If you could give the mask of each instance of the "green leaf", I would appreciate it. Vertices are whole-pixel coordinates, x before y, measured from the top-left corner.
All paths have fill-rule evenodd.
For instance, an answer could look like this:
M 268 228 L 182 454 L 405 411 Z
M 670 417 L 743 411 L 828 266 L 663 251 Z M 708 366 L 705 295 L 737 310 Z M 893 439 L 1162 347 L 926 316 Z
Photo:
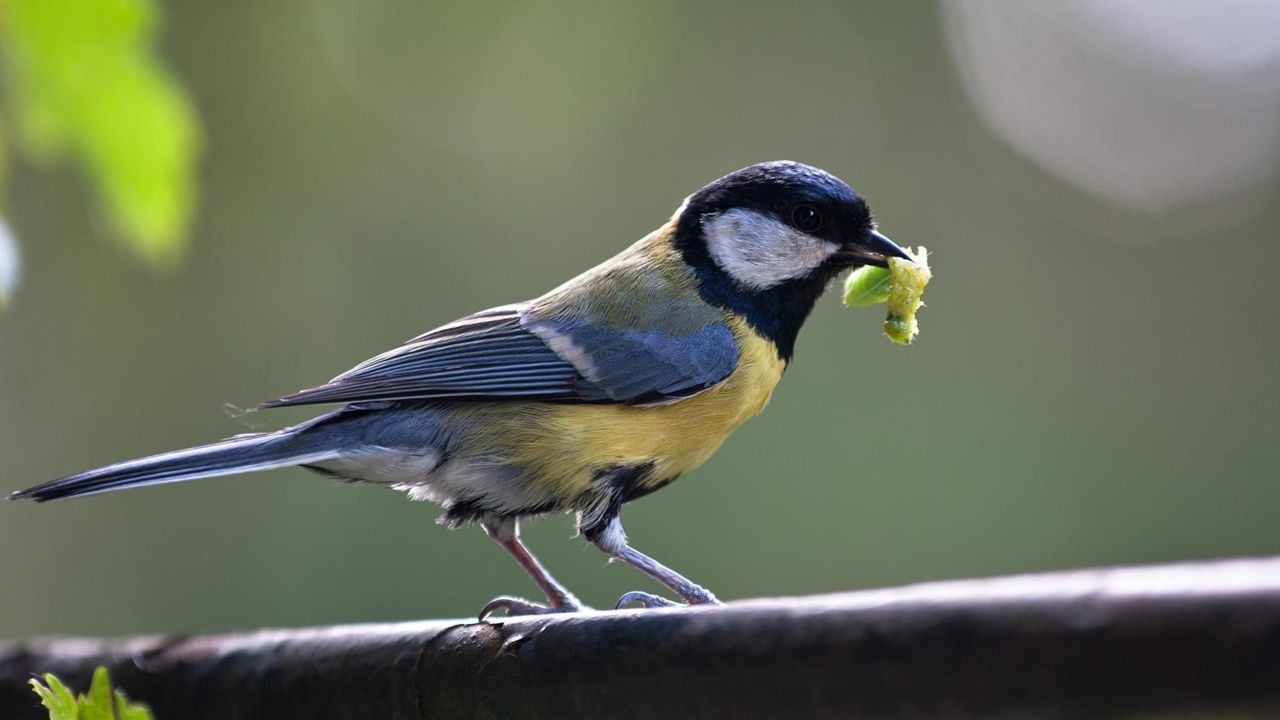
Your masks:
M 126 696 L 122 691 L 118 690 L 115 693 L 117 720 L 153 720 L 152 716 L 147 706 L 140 704 L 130 704 Z
M 154 720 L 146 705 L 130 703 L 122 690 L 112 690 L 108 672 L 105 667 L 98 667 L 94 672 L 88 692 L 76 698 L 53 674 L 45 674 L 45 685 L 35 678 L 29 682 L 49 712 L 50 720 Z
M 33 679 L 28 682 L 40 698 L 42 704 L 49 712 L 50 720 L 78 720 L 78 704 L 73 694 L 53 674 L 45 674 L 44 678 L 45 684 L 41 684 L 40 679 Z
M 844 290 L 844 303 L 848 306 L 863 306 L 883 303 L 888 300 L 891 277 L 888 269 L 869 265 L 856 268 L 846 279 Z
M 80 697 L 79 720 L 115 720 L 114 706 L 108 673 L 106 667 L 98 667 L 95 671 L 87 694 Z
M 154 0 L 77 0 L 71 3 L 42 0 L 5 0 L 0 3 L 0 45 L 4 50 L 21 149 L 34 161 L 49 163 L 71 156 L 77 159 L 90 177 L 111 226 L 142 258 L 153 264 L 166 264 L 180 257 L 194 209 L 195 170 L 201 138 L 192 104 L 155 53 L 157 14 Z

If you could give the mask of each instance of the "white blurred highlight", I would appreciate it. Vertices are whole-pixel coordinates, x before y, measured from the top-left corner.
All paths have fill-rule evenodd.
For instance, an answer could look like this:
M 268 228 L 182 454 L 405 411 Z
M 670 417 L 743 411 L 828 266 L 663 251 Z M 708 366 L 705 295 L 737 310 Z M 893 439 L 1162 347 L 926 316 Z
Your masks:
M 20 257 L 16 240 L 4 219 L 0 217 L 0 304 L 2 304 L 16 288 L 20 273 Z
M 947 0 L 943 6 L 947 42 L 978 114 L 998 137 L 1043 169 L 1085 192 L 1132 210 L 1155 213 L 1241 194 L 1273 178 L 1280 155 L 1280 3 L 1272 0 L 1077 0 L 1070 2 L 1025 2 L 1021 0 Z

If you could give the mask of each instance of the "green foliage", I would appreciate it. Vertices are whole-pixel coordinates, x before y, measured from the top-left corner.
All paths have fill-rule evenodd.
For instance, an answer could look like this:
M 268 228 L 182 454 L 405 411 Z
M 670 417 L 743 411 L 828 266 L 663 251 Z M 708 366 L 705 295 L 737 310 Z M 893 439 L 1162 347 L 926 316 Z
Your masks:
M 76 697 L 58 678 L 51 674 L 44 675 L 45 684 L 34 678 L 29 682 L 49 713 L 50 720 L 152 720 L 152 715 L 145 705 L 130 703 L 121 690 L 112 691 L 107 669 L 100 666 L 94 673 L 88 693 Z
M 77 720 L 79 713 L 77 699 L 61 682 L 57 677 L 51 674 L 45 674 L 45 684 L 41 684 L 37 678 L 29 681 L 42 703 L 49 712 L 51 720 Z
M 0 42 L 4 49 L 12 113 L 19 147 L 35 162 L 50 163 L 69 156 L 77 158 L 90 177 L 113 228 L 142 258 L 156 266 L 171 262 L 180 255 L 193 211 L 196 163 L 202 138 L 191 103 L 154 51 L 157 11 L 153 0 L 78 0 L 69 3 L 44 0 L 0 0 Z

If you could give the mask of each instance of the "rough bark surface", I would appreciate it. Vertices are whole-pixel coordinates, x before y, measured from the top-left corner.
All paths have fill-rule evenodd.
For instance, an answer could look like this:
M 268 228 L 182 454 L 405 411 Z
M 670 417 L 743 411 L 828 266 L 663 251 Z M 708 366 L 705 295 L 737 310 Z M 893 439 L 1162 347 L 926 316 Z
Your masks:
M 0 718 L 44 718 L 26 684 L 32 673 L 53 672 L 82 690 L 93 668 L 104 663 L 131 697 L 150 703 L 159 720 L 253 718 L 466 719 L 679 718 L 957 718 L 1280 717 L 1280 558 L 1015 576 L 819 596 L 741 601 L 720 607 L 591 613 L 494 622 L 448 621 L 267 631 L 236 635 L 108 640 L 47 639 L 0 646 Z

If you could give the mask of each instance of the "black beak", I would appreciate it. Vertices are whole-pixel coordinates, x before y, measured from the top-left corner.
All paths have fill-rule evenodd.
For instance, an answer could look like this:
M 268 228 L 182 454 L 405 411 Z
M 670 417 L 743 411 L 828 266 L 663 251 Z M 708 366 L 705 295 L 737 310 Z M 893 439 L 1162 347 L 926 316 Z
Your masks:
M 887 267 L 889 258 L 895 257 L 914 261 L 912 257 L 903 249 L 886 236 L 873 229 L 868 231 L 846 249 L 843 254 L 858 263 L 882 267 Z

